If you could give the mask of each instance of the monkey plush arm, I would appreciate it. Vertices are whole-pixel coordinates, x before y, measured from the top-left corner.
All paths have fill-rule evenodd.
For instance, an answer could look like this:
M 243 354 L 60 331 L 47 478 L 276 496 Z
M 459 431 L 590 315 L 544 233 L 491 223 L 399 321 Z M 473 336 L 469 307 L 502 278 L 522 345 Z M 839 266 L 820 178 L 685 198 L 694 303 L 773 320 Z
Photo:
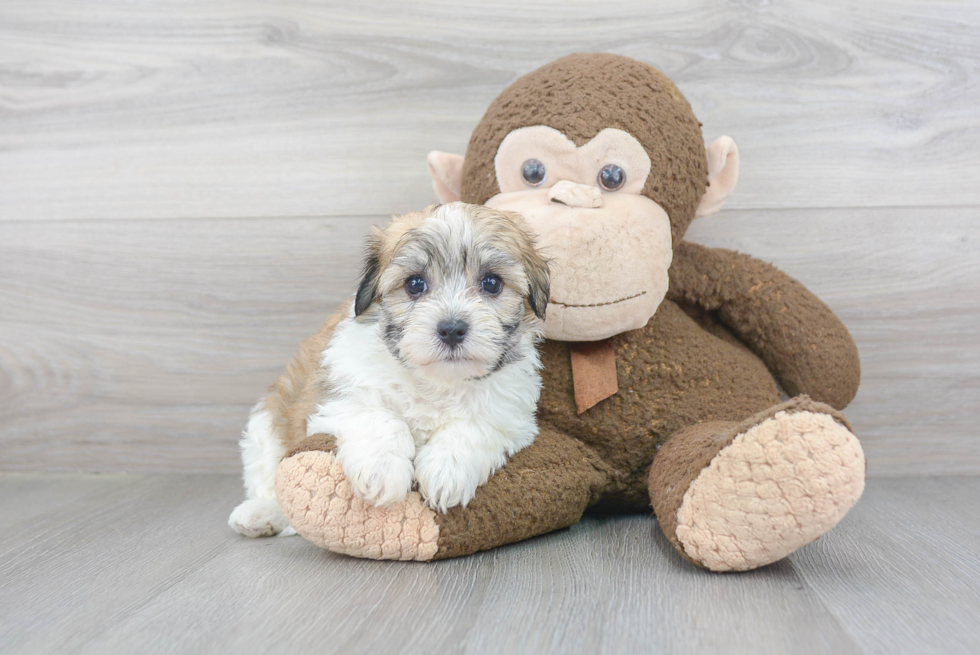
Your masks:
M 860 379 L 860 364 L 856 346 L 843 323 L 827 306 L 799 282 L 769 264 L 737 252 L 682 242 L 675 251 L 673 262 L 669 272 L 670 284 L 668 297 L 676 302 L 693 304 L 713 313 L 762 359 L 788 394 L 794 396 L 802 393 L 840 409 L 846 406 L 856 394 Z
M 574 438 L 544 426 L 534 443 L 517 453 L 482 486 L 468 506 L 454 506 L 445 513 L 437 513 L 425 506 L 419 494 L 413 492 L 405 501 L 384 507 L 371 507 L 354 497 L 340 465 L 334 460 L 335 439 L 328 435 L 312 435 L 285 456 L 277 471 L 277 497 L 286 517 L 299 534 L 316 544 L 334 552 L 373 559 L 429 560 L 456 557 L 526 539 L 575 524 L 610 483 L 611 471 L 592 450 Z

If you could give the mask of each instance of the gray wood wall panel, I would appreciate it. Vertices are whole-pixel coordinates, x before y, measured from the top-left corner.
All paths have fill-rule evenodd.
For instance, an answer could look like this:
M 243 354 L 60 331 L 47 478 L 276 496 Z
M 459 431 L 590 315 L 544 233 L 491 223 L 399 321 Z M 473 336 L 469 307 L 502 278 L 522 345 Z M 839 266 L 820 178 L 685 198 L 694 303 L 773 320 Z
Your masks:
M 867 446 L 872 475 L 980 472 L 980 442 L 975 425 L 980 403 L 980 254 L 978 250 L 980 107 L 980 4 L 966 1 L 881 3 L 689 0 L 674 3 L 498 2 L 213 2 L 10 0 L 0 5 L 0 470 L 235 471 L 235 442 L 249 408 L 298 344 L 354 286 L 362 235 L 370 224 L 433 200 L 423 161 L 429 149 L 461 150 L 491 98 L 517 76 L 567 52 L 595 50 L 624 53 L 659 65 L 678 82 L 702 119 L 707 140 L 727 132 L 741 145 L 742 173 L 739 189 L 720 216 L 695 222 L 690 238 L 770 259 L 819 293 L 850 326 L 862 353 L 865 382 L 849 414 Z
M 249 407 L 274 379 L 302 338 L 313 332 L 353 288 L 360 263 L 361 241 L 371 219 L 328 219 L 190 221 L 0 222 L 0 305 L 4 308 L 0 331 L 0 432 L 3 444 L 0 467 L 10 469 L 155 470 L 233 471 L 236 441 Z
M 572 51 L 612 51 L 656 63 L 676 80 L 697 111 L 708 139 L 728 133 L 740 144 L 744 172 L 733 208 L 980 205 L 980 127 L 977 123 L 980 7 L 976 2 L 850 2 L 685 0 L 668 4 L 637 1 L 613 3 L 502 0 L 467 3 L 445 0 L 421 3 L 264 1 L 166 2 L 6 0 L 0 12 L 0 219 L 148 218 L 376 214 L 415 209 L 430 197 L 423 158 L 430 149 L 462 151 L 473 127 L 493 97 L 520 74 Z
M 0 470 L 236 471 L 236 442 L 249 408 L 284 365 L 293 350 L 355 286 L 363 234 L 379 217 L 354 217 L 227 220 L 0 222 Z M 980 222 L 970 208 L 741 210 L 694 222 L 689 235 L 693 240 L 747 252 L 775 264 L 805 283 L 841 315 L 861 348 L 863 385 L 848 413 L 866 446 L 872 475 L 980 473 L 980 444 L 975 425 L 980 409 L 980 336 Z

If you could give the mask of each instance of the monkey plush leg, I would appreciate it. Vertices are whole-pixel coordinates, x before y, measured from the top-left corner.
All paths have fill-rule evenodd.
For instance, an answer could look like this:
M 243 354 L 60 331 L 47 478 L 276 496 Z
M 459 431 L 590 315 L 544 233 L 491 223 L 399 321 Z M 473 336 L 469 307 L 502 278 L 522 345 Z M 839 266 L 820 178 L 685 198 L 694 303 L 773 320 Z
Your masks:
M 801 396 L 759 414 L 741 424 L 720 422 L 699 424 L 676 433 L 659 450 L 652 465 L 649 483 L 652 504 L 664 533 L 685 559 L 712 571 L 737 571 L 753 569 L 779 560 L 833 528 L 860 497 L 864 487 L 865 463 L 862 447 L 843 417 L 830 407 Z
M 277 470 L 277 497 L 288 520 L 300 535 L 327 550 L 364 558 L 426 561 L 462 556 L 566 527 L 576 523 L 609 480 L 607 469 L 590 450 L 577 441 L 552 430 L 542 429 L 534 444 L 521 451 L 491 477 L 466 507 L 456 506 L 443 515 L 427 508 L 418 492 L 412 492 L 406 501 L 384 507 L 370 507 L 354 496 L 339 464 L 335 461 L 333 437 L 313 435 L 285 457 Z

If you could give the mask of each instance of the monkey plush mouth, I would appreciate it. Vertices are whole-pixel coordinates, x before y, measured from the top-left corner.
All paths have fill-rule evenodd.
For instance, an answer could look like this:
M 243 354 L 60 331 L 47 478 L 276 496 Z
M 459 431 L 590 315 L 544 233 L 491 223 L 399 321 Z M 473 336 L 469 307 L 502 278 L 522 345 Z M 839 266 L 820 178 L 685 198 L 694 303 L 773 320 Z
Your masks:
M 562 302 L 552 298 L 549 299 L 549 303 L 568 308 L 591 308 L 611 305 L 627 301 L 647 294 L 646 290 L 617 300 L 587 304 L 575 304 Z

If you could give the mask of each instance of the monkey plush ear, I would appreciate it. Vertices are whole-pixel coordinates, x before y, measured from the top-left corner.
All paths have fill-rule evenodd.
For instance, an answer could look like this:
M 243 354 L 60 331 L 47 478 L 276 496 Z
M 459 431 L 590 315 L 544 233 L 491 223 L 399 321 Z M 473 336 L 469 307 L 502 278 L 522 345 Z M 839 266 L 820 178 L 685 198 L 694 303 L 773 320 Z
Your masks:
M 727 136 L 721 136 L 707 147 L 708 177 L 709 184 L 702 198 L 696 211 L 695 217 L 711 215 L 718 211 L 734 190 L 737 183 L 739 170 L 739 157 L 737 147 L 733 140 Z
M 459 201 L 461 196 L 461 182 L 464 157 L 460 155 L 436 151 L 431 151 L 428 156 L 428 168 L 433 184 L 434 191 L 440 202 L 445 203 Z

